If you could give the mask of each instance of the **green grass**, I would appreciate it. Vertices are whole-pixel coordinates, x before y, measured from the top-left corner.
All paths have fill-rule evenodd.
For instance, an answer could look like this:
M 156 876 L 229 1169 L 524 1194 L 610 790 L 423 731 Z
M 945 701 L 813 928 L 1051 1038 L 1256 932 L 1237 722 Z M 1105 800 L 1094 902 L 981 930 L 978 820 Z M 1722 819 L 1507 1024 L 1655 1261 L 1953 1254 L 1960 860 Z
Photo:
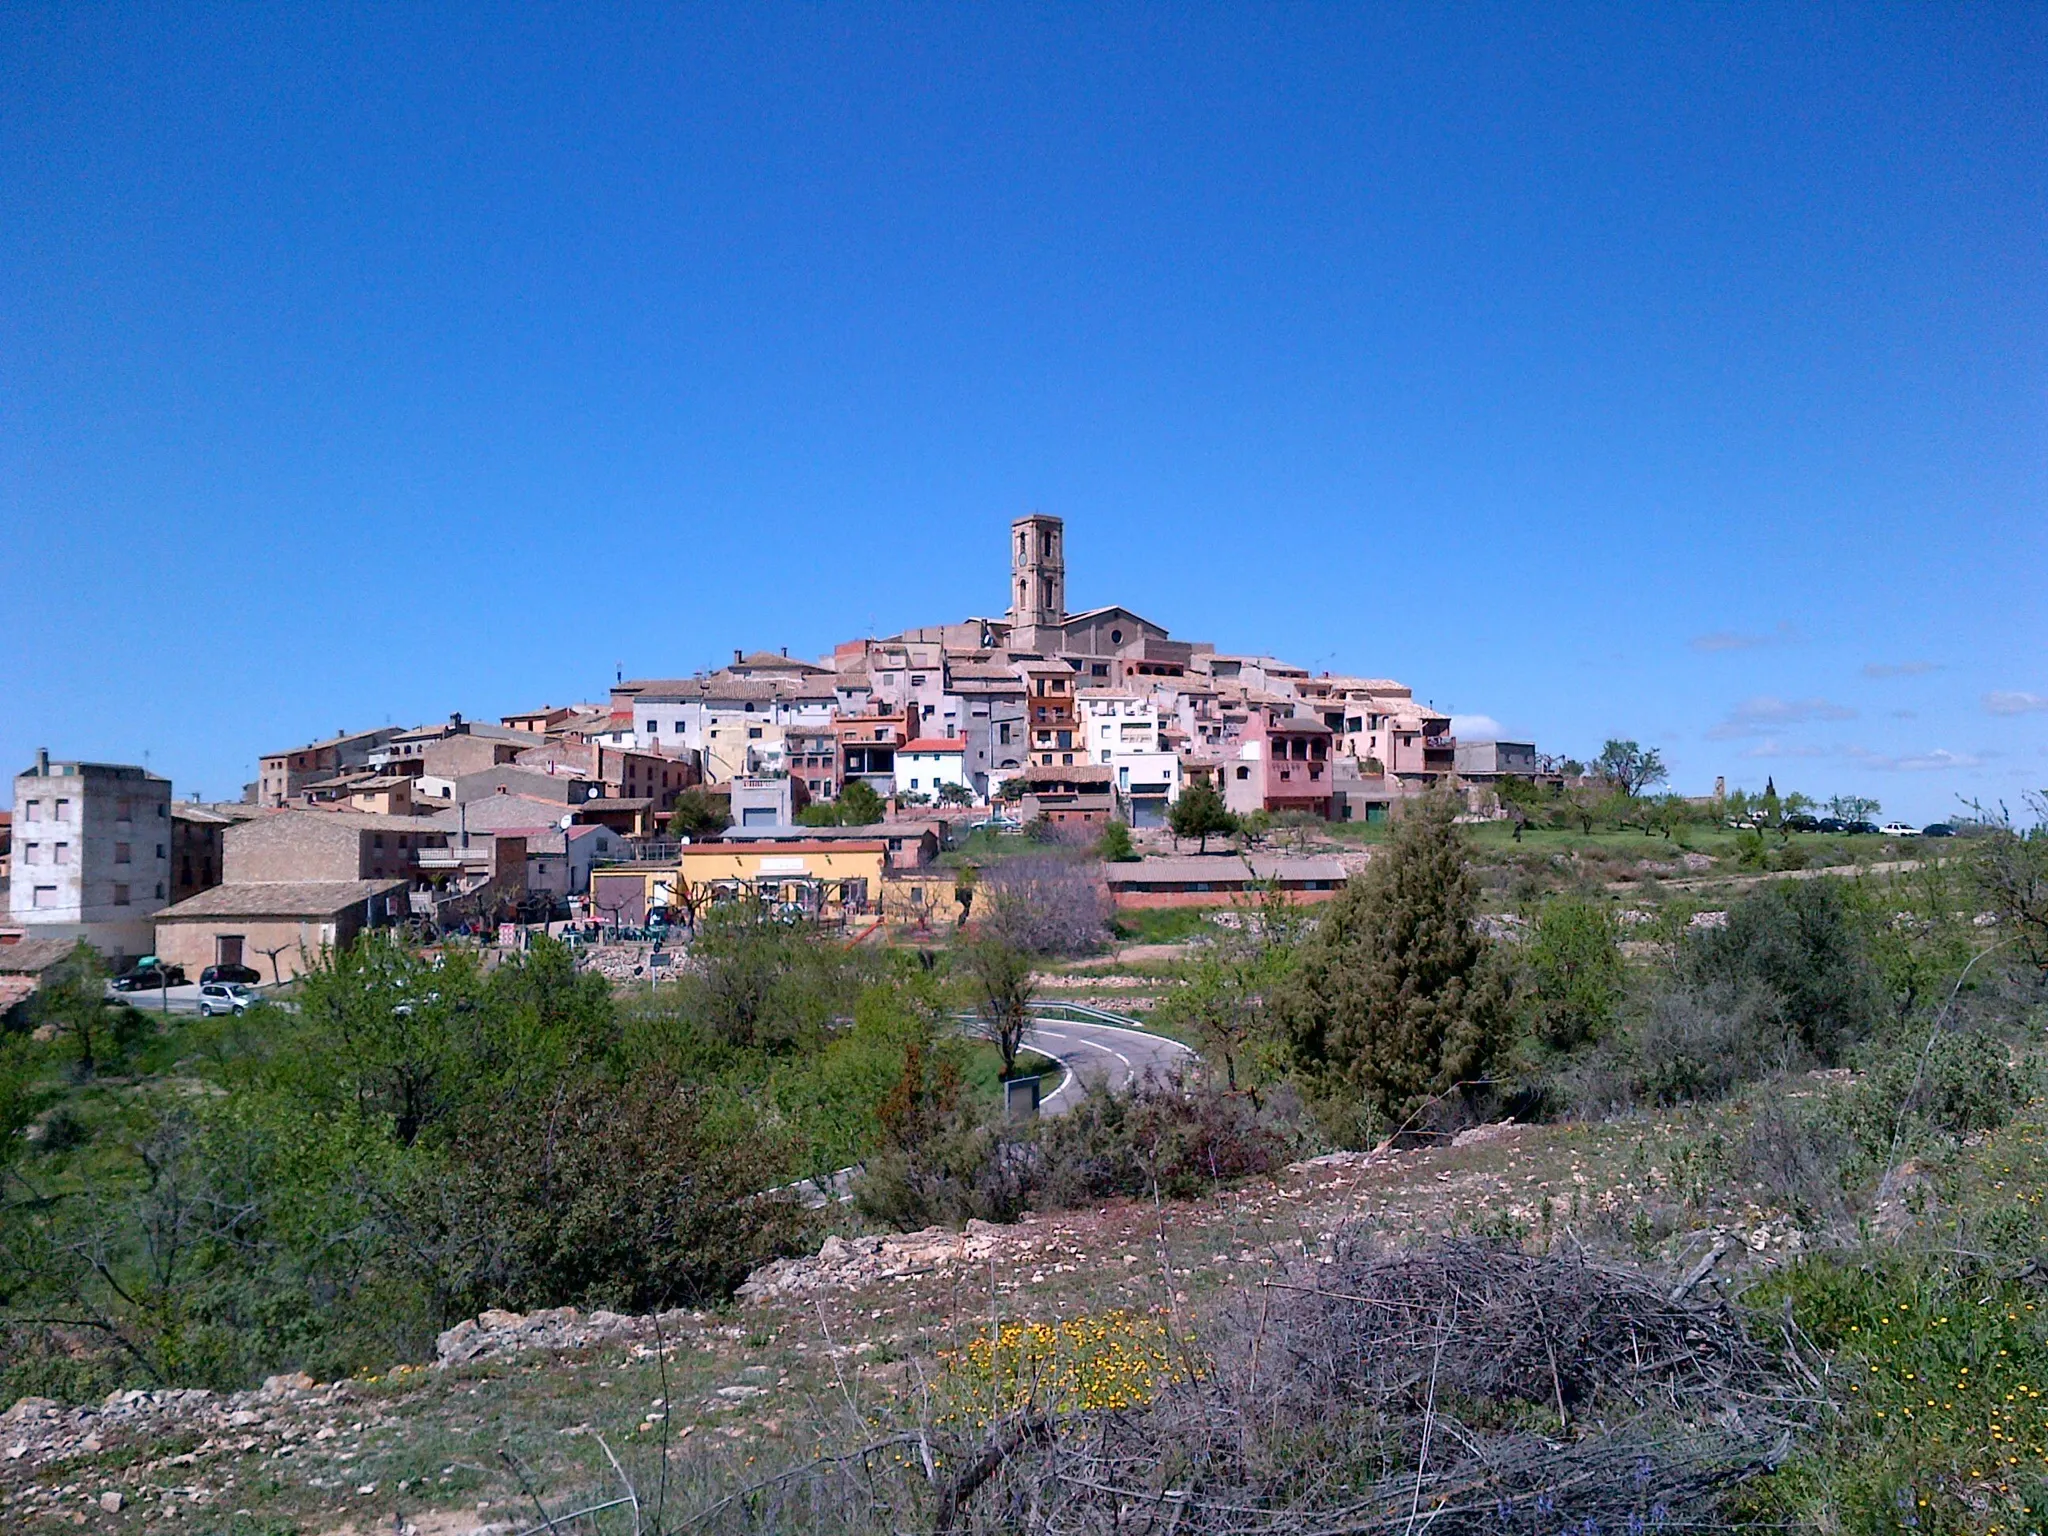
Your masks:
M 1183 943 L 1209 930 L 1210 909 L 1190 907 L 1130 908 L 1117 913 L 1113 925 L 1116 937 L 1124 943 Z
M 971 1043 L 964 1079 L 971 1093 L 986 1102 L 1000 1103 L 1003 1095 L 1000 1052 L 985 1040 Z M 1057 1060 L 1026 1048 L 1017 1055 L 1016 1076 L 1043 1076 L 1042 1095 L 1049 1095 L 1058 1085 L 1064 1072 Z

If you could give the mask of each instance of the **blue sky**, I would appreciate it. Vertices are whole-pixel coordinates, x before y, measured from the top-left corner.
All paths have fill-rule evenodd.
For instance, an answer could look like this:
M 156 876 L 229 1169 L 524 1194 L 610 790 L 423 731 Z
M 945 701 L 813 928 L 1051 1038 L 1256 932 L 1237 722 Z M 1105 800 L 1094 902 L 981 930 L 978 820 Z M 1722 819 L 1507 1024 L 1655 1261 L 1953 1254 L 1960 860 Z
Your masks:
M 817 655 L 839 639 L 1002 607 L 1006 522 L 1034 508 L 1067 518 L 1072 604 L 1124 601 L 1186 637 L 1411 682 L 1419 696 L 1565 753 L 1623 734 L 1663 747 L 1681 789 L 1744 784 L 1869 793 L 1913 820 L 2048 782 L 2048 7 L 1973 7 L 124 7 L 3 7 L 0 32 L 0 514 L 11 559 L 0 661 L 0 757 L 144 758 L 185 793 L 236 794 L 260 752 L 334 730 L 602 696 L 614 672 L 673 675 L 759 645 Z

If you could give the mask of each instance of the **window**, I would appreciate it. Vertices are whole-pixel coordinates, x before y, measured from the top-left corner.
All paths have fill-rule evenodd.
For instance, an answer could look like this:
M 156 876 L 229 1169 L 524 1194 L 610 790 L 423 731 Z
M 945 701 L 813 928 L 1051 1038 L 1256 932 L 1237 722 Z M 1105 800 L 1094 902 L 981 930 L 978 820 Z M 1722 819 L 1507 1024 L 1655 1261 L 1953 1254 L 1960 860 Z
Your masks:
M 910 679 L 911 686 L 916 687 L 922 687 L 926 685 L 927 679 L 925 675 L 921 674 L 913 674 Z
M 157 882 L 155 888 L 155 898 L 162 901 L 165 897 L 165 888 L 163 882 Z
M 34 887 L 32 905 L 37 909 L 54 908 L 58 905 L 57 888 L 53 885 Z
M 1106 764 L 1110 763 L 1112 755 L 1110 750 L 1104 749 L 1099 752 L 1099 763 Z
M 62 842 L 54 844 L 53 863 L 60 866 L 68 865 L 70 861 L 70 844 Z
M 1249 779 L 1249 767 L 1241 766 L 1236 767 L 1236 778 L 1240 781 L 1245 781 Z
M 40 820 L 41 802 L 35 799 L 31 799 L 25 802 L 25 810 L 24 821 L 35 821 Z
M 166 856 L 166 850 L 165 845 L 159 844 L 155 846 L 155 858 L 162 861 Z
M 758 739 L 762 737 L 762 728 L 757 726 L 749 727 L 747 734 L 749 739 Z
M 116 821 L 132 821 L 133 803 L 131 798 L 119 798 L 116 803 Z
M 1096 663 L 1091 666 L 1091 675 L 1095 677 L 1106 678 L 1110 672 L 1107 663 Z
M 116 842 L 114 846 L 114 863 L 119 864 L 127 864 L 132 862 L 132 845 L 126 842 Z
M 1113 628 L 1110 632 L 1109 638 L 1113 644 L 1120 644 L 1123 639 L 1123 632 L 1119 629 Z
M 382 832 L 374 832 L 372 843 L 374 848 L 381 849 L 384 847 L 384 838 Z
M 683 734 L 685 728 L 683 720 L 674 722 L 673 733 L 679 735 Z M 656 729 L 658 735 L 658 723 Z
M 70 803 L 69 799 L 58 799 L 53 802 L 54 809 L 53 816 L 55 820 L 62 821 L 69 819 Z
M 38 843 L 30 842 L 25 844 L 24 863 L 33 865 L 40 862 L 41 849 Z
M 125 906 L 130 905 L 130 885 L 122 883 L 118 883 L 113 886 L 113 904 L 117 906 Z

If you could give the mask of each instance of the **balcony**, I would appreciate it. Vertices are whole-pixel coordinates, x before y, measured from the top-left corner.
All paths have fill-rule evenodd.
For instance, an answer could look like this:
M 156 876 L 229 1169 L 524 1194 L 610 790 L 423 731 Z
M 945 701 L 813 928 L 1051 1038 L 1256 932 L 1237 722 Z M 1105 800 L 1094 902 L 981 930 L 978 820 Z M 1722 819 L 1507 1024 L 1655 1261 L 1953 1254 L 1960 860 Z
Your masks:
M 466 848 L 456 846 L 419 848 L 416 852 L 416 865 L 423 870 L 452 870 L 468 868 L 487 868 L 492 860 L 493 844 L 487 839 Z

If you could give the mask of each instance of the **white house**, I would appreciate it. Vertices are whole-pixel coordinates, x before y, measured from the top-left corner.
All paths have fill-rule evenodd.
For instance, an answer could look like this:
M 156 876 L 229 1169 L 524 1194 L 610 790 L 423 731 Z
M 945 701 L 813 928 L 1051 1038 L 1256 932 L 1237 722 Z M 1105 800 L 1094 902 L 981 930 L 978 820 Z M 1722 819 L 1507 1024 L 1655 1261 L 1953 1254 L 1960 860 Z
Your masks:
M 936 800 L 942 787 L 950 784 L 966 790 L 972 797 L 973 787 L 965 766 L 968 744 L 964 737 L 946 738 L 926 737 L 910 740 L 895 753 L 895 790 L 898 795 L 917 794 Z
M 1111 768 L 1120 810 L 1134 827 L 1163 826 L 1167 808 L 1179 797 L 1182 781 L 1180 759 L 1163 741 L 1157 700 L 1153 695 L 1109 690 L 1085 690 L 1078 699 L 1090 762 Z

